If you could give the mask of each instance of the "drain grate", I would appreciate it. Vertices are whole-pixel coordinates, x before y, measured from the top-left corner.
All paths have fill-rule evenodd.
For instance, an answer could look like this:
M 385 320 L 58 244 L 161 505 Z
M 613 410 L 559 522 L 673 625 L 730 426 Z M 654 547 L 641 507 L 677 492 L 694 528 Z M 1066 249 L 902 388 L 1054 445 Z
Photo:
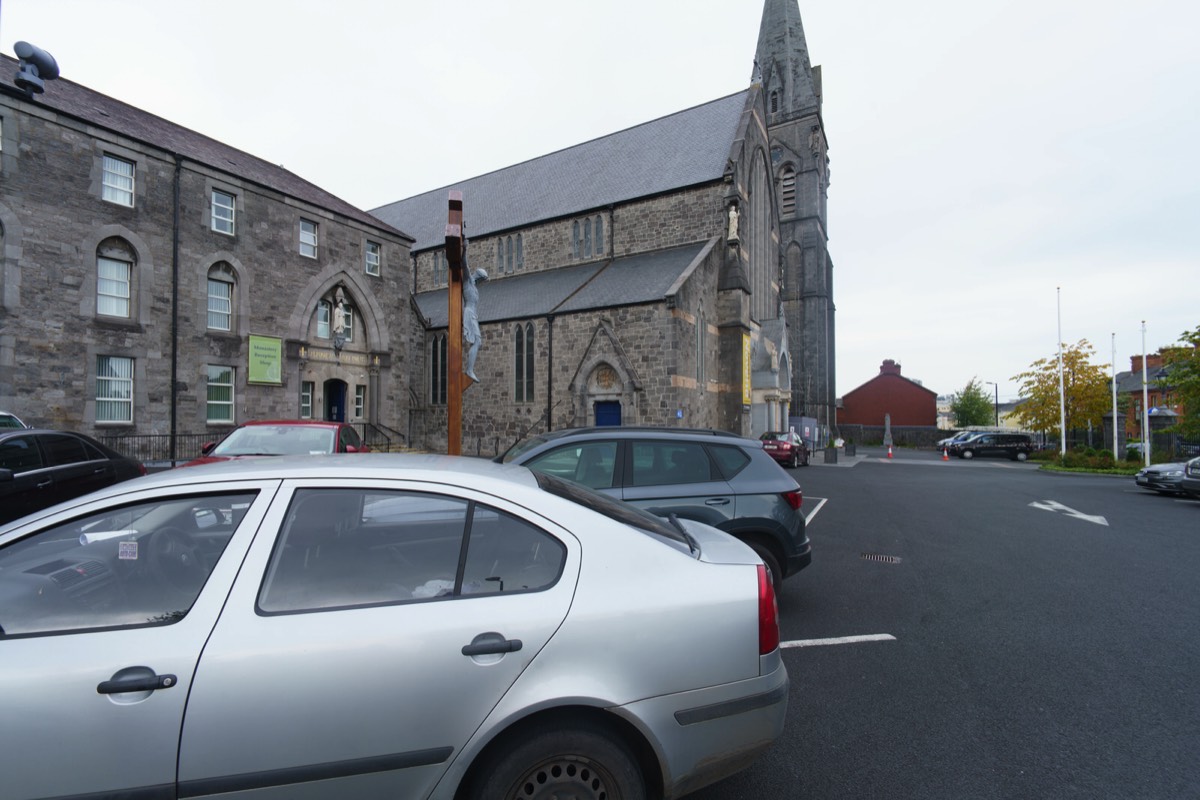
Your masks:
M 901 562 L 900 557 L 870 553 L 862 553 L 861 558 L 865 560 L 891 564 L 896 564 Z

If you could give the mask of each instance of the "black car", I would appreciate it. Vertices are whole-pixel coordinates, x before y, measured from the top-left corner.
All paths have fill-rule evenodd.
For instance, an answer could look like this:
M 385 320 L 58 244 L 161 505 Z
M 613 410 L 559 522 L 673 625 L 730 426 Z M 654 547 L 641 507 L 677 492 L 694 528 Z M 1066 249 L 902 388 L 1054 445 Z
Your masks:
M 110 485 L 146 474 L 143 465 L 82 434 L 40 429 L 0 430 L 0 525 L 31 513 Z
M 659 516 L 692 519 L 717 527 L 750 545 L 769 568 L 776 584 L 811 563 L 811 546 L 806 534 L 800 485 L 762 448 L 764 442 L 717 430 L 616 426 L 560 430 L 535 436 L 518 443 L 496 459 L 575 481 L 633 504 Z
M 948 453 L 964 459 L 971 459 L 977 456 L 1001 456 L 1020 461 L 1025 461 L 1033 450 L 1032 437 L 1027 434 L 1013 433 L 1015 434 L 986 432 L 949 444 Z

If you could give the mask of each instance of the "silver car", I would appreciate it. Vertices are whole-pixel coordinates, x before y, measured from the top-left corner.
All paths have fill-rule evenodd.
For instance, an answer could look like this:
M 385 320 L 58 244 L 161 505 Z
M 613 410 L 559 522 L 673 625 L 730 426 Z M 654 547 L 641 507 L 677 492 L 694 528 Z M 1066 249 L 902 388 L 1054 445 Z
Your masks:
M 384 798 L 679 797 L 746 767 L 782 733 L 789 683 L 779 652 L 776 601 L 766 569 L 751 548 L 701 522 L 666 521 L 568 481 L 471 458 L 382 455 L 280 457 L 173 470 L 119 484 L 0 527 L 0 780 L 6 800 L 67 796 Z

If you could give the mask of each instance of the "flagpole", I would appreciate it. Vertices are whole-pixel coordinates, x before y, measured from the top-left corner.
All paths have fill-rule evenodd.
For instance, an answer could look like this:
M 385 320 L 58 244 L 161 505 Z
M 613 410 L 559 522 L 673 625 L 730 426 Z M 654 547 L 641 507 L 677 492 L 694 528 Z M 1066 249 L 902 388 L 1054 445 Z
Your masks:
M 1060 456 L 1065 458 L 1066 452 L 1066 433 L 1065 396 L 1063 362 L 1063 355 L 1061 325 L 1061 287 L 1056 287 L 1058 312 L 1058 358 L 1059 380 L 1060 422 Z
M 1151 456 L 1150 452 L 1151 444 L 1149 421 L 1148 392 L 1145 337 L 1146 331 L 1145 319 L 1143 320 L 1141 329 L 1142 335 L 1142 384 L 1143 396 L 1142 411 L 1143 415 L 1142 426 L 1142 448 L 1145 466 L 1149 468 Z
M 1117 426 L 1118 418 L 1117 395 L 1115 332 L 1111 333 L 1112 349 L 1112 413 L 1113 417 L 1112 436 L 1113 436 L 1112 443 L 1114 462 L 1118 459 L 1118 430 Z

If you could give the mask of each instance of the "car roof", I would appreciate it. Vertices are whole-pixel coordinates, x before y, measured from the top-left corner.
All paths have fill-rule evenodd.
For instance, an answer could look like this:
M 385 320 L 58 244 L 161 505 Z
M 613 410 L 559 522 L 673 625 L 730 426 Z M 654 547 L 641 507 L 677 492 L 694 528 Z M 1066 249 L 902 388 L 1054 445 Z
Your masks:
M 529 438 L 548 442 L 569 437 L 587 438 L 601 436 L 617 436 L 625 438 L 659 438 L 666 437 L 724 438 L 757 445 L 759 440 L 718 429 L 619 425 L 621 426 L 597 426 L 561 429 L 540 434 Z
M 183 484 L 215 483 L 227 481 L 273 479 L 394 479 L 446 481 L 472 487 L 487 479 L 532 487 L 538 486 L 536 478 L 526 467 L 498 464 L 489 460 L 465 456 L 372 453 L 368 454 L 322 454 L 287 456 L 250 457 L 163 471 L 122 483 L 101 492 L 162 487 Z
M 273 425 L 271 426 L 293 426 L 316 427 L 335 427 L 347 424 L 334 421 L 318 420 L 306 420 L 280 419 L 278 420 L 252 420 L 241 423 L 240 427 Z

